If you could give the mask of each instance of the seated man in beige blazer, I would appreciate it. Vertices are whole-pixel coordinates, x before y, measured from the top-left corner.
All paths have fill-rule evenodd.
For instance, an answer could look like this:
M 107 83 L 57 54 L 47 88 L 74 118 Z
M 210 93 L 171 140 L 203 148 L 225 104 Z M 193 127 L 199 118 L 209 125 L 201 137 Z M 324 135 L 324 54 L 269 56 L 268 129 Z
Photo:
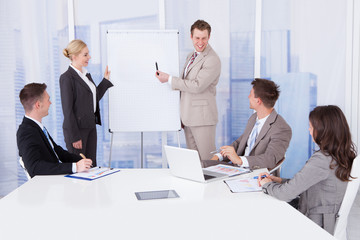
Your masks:
M 206 22 L 202 20 L 197 20 L 191 27 L 191 38 L 195 50 L 188 55 L 180 77 L 170 76 L 166 73 L 157 70 L 155 76 L 163 83 L 168 82 L 172 89 L 181 91 L 180 107 L 181 121 L 184 129 L 187 147 L 198 151 L 201 159 L 209 160 L 212 156 L 210 152 L 216 149 L 215 140 L 216 125 L 218 121 L 218 114 L 216 102 L 216 85 L 218 84 L 221 68 L 221 63 L 218 56 L 208 43 L 211 31 L 211 26 Z
M 215 154 L 212 159 L 207 161 L 203 161 L 204 167 L 220 163 L 211 160 L 217 160 L 231 163 L 238 166 L 248 167 L 252 169 L 265 168 L 271 169 L 275 167 L 279 161 L 283 159 L 290 142 L 292 134 L 291 128 L 281 116 L 275 111 L 274 106 L 279 96 L 279 88 L 273 81 L 257 78 L 251 83 L 253 86 L 249 95 L 250 108 L 256 111 L 249 119 L 243 134 L 234 142 L 229 146 L 222 146 L 219 153 Z

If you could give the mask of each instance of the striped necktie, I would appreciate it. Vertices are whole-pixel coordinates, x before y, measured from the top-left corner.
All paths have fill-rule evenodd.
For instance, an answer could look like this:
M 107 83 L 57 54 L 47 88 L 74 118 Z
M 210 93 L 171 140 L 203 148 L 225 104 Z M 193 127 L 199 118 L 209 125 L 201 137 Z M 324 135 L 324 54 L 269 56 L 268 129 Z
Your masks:
M 189 62 L 188 67 L 192 64 L 197 56 L 197 52 L 194 52 L 194 53 Z
M 198 52 L 194 52 L 194 53 L 190 59 L 185 71 L 184 72 L 184 77 L 185 77 L 191 64 L 193 63 L 198 54 L 196 53 Z

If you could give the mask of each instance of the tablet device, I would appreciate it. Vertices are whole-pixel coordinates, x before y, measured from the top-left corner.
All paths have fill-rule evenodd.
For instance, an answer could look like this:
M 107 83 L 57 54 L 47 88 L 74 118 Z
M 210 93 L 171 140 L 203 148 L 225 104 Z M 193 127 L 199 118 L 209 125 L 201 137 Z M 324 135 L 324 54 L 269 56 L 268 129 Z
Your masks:
M 175 190 L 162 190 L 160 191 L 155 191 L 139 192 L 135 192 L 135 194 L 138 200 L 145 200 L 158 199 L 175 198 L 179 198 L 179 196 L 176 192 Z

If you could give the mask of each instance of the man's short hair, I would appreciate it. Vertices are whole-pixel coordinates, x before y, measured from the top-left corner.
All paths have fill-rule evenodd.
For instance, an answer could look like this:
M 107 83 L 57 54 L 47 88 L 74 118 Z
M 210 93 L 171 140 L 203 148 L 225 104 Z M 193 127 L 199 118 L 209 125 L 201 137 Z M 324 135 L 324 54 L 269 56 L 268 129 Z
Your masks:
M 253 86 L 255 97 L 260 98 L 266 108 L 273 108 L 278 98 L 280 93 L 279 86 L 272 81 L 267 79 L 255 78 L 255 80 L 251 83 Z
M 25 85 L 23 89 L 21 90 L 19 95 L 20 101 L 24 108 L 25 112 L 28 112 L 32 110 L 34 105 L 37 102 L 35 101 L 41 100 L 45 91 L 47 87 L 48 86 L 44 83 L 40 84 L 41 83 L 32 83 Z
M 202 20 L 199 20 L 195 21 L 191 27 L 191 35 L 193 35 L 193 32 L 195 28 L 201 30 L 201 31 L 208 30 L 208 35 L 210 36 L 211 31 L 211 27 L 206 21 Z

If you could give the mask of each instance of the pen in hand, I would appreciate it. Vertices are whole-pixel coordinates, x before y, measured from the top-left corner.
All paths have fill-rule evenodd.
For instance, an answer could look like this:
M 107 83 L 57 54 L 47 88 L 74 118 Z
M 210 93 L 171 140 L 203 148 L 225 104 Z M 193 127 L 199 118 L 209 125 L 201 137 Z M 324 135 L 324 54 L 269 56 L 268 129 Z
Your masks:
M 81 153 L 79 155 L 83 158 L 81 159 L 86 159 L 85 155 Z M 90 167 L 93 167 L 91 164 Z
M 266 178 L 266 175 L 262 175 L 261 178 L 261 179 Z M 258 179 L 258 176 L 254 176 L 253 179 Z
M 221 149 L 216 150 L 209 153 L 211 154 L 214 154 L 222 152 L 221 151 Z

